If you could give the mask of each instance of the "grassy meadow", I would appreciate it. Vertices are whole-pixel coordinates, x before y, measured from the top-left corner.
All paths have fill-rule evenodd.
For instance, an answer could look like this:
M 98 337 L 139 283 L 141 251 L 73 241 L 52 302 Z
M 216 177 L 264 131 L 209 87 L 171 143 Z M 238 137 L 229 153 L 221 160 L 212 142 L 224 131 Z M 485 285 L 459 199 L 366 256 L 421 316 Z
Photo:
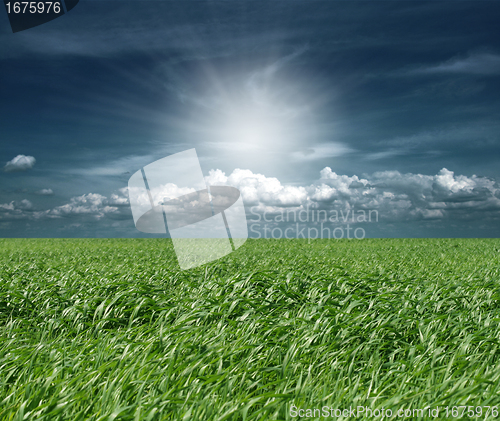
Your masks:
M 446 419 L 442 408 L 455 405 L 488 406 L 500 404 L 500 240 L 490 239 L 288 240 L 252 240 L 225 258 L 191 270 L 180 272 L 170 240 L 121 239 L 1 239 L 0 244 L 0 420 L 292 420 L 291 408 L 345 408 L 362 406 L 374 409 L 441 408 L 439 419 Z

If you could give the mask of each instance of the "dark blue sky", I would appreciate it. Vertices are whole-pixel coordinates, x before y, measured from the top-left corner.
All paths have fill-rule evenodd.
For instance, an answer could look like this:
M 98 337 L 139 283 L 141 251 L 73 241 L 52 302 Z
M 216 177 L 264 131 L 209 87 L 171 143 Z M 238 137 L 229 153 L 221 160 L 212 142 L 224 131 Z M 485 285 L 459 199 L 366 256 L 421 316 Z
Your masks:
M 248 209 L 277 214 L 284 208 L 378 209 L 381 221 L 368 227 L 366 236 L 498 236 L 500 232 L 500 76 L 500 3 L 491 1 L 456 2 L 336 1 L 206 2 L 190 1 L 81 1 L 70 13 L 47 24 L 12 34 L 6 13 L 0 13 L 0 159 L 4 171 L 0 173 L 0 237 L 43 236 L 137 236 L 124 190 L 131 174 L 157 159 L 195 146 L 205 175 L 213 170 L 211 181 L 239 186 Z

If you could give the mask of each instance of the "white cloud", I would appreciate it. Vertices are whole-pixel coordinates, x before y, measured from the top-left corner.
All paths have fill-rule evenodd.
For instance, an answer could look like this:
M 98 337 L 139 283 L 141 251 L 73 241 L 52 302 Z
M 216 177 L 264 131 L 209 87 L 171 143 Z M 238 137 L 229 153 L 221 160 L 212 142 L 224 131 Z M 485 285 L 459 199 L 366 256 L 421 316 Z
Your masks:
M 54 194 L 53 190 L 49 188 L 50 189 L 42 189 L 35 192 L 36 194 L 41 195 L 52 195 Z
M 335 142 L 331 142 L 322 144 L 312 145 L 302 150 L 291 153 L 293 159 L 296 161 L 312 161 L 325 158 L 328 158 L 341 156 L 354 151 L 341 143 Z
M 109 161 L 104 164 L 96 164 L 95 166 L 86 168 L 71 168 L 66 170 L 67 173 L 85 176 L 116 176 L 130 174 L 131 171 L 134 172 L 139 168 L 143 167 L 158 158 L 154 155 L 134 155 L 120 158 L 113 161 Z
M 464 58 L 456 57 L 437 65 L 423 67 L 414 70 L 410 73 L 415 73 L 428 74 L 432 73 L 436 74 L 441 73 L 455 73 L 478 74 L 496 74 L 500 73 L 500 56 L 492 53 L 476 53 Z
M 263 204 L 282 207 L 299 206 L 303 201 L 307 199 L 307 190 L 303 187 L 287 186 L 283 186 L 277 178 L 268 178 L 261 174 L 254 174 L 249 170 L 237 169 L 227 178 L 224 173 L 219 170 L 211 170 L 206 178 L 207 185 L 229 185 L 239 189 L 246 204 L 251 205 Z
M 120 189 L 118 195 L 117 193 L 113 193 L 110 198 L 109 200 L 110 204 L 117 206 L 128 206 L 129 202 L 128 197 L 128 189 L 129 188 L 125 187 L 121 189 Z
M 128 215 L 129 210 L 128 205 L 128 199 L 125 195 L 127 189 L 120 189 L 119 193 L 115 193 L 109 198 L 100 194 L 91 193 L 71 198 L 68 203 L 48 209 L 42 210 L 36 209 L 30 201 L 25 199 L 8 203 L 0 204 L 0 220 L 24 219 L 29 220 L 60 219 L 61 218 L 79 218 L 83 220 L 89 220 L 93 221 L 100 220 L 107 216 L 114 217 L 126 214 Z
M 434 175 L 403 173 L 396 171 L 379 172 L 363 177 L 337 174 L 327 167 L 320 171 L 318 180 L 308 185 L 286 185 L 276 178 L 254 173 L 250 170 L 236 169 L 228 176 L 220 170 L 211 170 L 205 179 L 208 185 L 226 185 L 238 188 L 248 209 L 257 212 L 278 213 L 283 211 L 308 209 L 345 211 L 350 210 L 377 210 L 380 221 L 388 222 L 420 220 L 462 220 L 474 218 L 484 220 L 488 217 L 497 218 L 500 210 L 500 188 L 496 181 L 486 177 L 458 175 L 445 168 Z M 72 218 L 72 223 L 80 223 L 131 218 L 127 188 L 123 188 L 107 197 L 101 194 L 91 193 L 71 198 L 67 203 L 50 209 L 38 210 L 27 199 L 0 204 L 0 222 L 22 219 L 33 220 Z M 162 187 L 161 195 L 168 196 L 169 190 L 187 194 L 192 191 L 169 184 Z
M 428 175 L 407 173 L 403 174 L 397 171 L 377 172 L 365 178 L 337 174 L 327 166 L 320 173 L 320 178 L 310 185 L 298 186 L 283 185 L 278 179 L 267 177 L 261 174 L 255 174 L 248 170 L 236 169 L 228 177 L 221 170 L 212 170 L 206 180 L 208 185 L 230 185 L 239 189 L 247 206 L 254 206 L 261 212 L 280 212 L 280 209 L 295 207 L 299 209 L 342 209 L 377 210 L 381 218 L 387 221 L 423 219 L 432 219 L 472 217 L 474 213 L 487 211 L 498 212 L 500 208 L 500 190 L 496 181 L 485 177 L 457 175 L 445 168 L 435 175 Z
M 106 196 L 98 194 L 90 193 L 79 196 L 70 199 L 69 203 L 41 212 L 36 212 L 34 217 L 38 219 L 44 217 L 53 218 L 75 216 L 88 216 L 94 219 L 98 220 L 110 214 L 119 214 L 119 204 L 122 198 L 115 194 L 110 201 Z
M 10 161 L 8 161 L 4 167 L 4 172 L 14 172 L 25 171 L 32 168 L 36 164 L 36 159 L 32 156 L 18 155 Z
M 27 199 L 23 199 L 19 204 L 19 208 L 25 210 L 32 209 L 33 207 L 32 203 L 28 200 Z
M 33 205 L 28 199 L 24 199 L 20 201 L 12 201 L 8 203 L 0 204 L 0 220 L 19 219 L 27 219 L 32 217 L 32 213 Z
M 14 202 L 13 200 L 12 202 L 3 204 L 0 204 L 0 211 L 11 211 L 15 209 Z

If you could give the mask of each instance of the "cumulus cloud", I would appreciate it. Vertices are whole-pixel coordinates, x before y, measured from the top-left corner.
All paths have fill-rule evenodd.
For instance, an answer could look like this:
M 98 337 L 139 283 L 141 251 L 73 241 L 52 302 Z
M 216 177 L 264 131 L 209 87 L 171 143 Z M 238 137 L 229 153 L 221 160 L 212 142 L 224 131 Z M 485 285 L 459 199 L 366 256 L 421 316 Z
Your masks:
M 27 219 L 32 217 L 33 204 L 27 199 L 24 199 L 20 201 L 13 201 L 6 203 L 0 204 L 0 220 L 23 219 Z
M 107 203 L 107 199 L 104 195 L 89 193 L 91 194 L 85 194 L 71 199 L 69 203 L 55 208 L 49 211 L 49 216 L 60 216 L 79 215 L 81 214 L 94 216 L 97 219 L 101 219 L 105 214 L 117 212 L 117 207 L 108 205 Z
M 92 193 L 82 195 L 71 198 L 68 203 L 48 209 L 42 210 L 36 209 L 30 201 L 25 199 L 19 202 L 13 201 L 8 203 L 0 204 L 0 220 L 17 220 L 21 219 L 32 220 L 60 219 L 65 218 L 78 218 L 82 220 L 98 221 L 106 217 L 117 219 L 128 217 L 129 213 L 128 202 L 126 195 L 126 189 L 120 189 L 118 193 L 112 194 L 109 198 L 100 194 Z
M 231 186 L 239 188 L 248 212 L 266 213 L 270 215 L 284 212 L 306 210 L 321 210 L 342 212 L 377 211 L 377 221 L 383 222 L 426 221 L 451 222 L 475 219 L 481 222 L 490 218 L 497 220 L 500 210 L 500 187 L 496 181 L 486 177 L 461 175 L 444 168 L 434 175 L 403 173 L 396 171 L 377 172 L 363 177 L 338 174 L 327 167 L 320 171 L 318 180 L 306 185 L 286 185 L 276 178 L 254 173 L 245 169 L 236 169 L 229 175 L 218 169 L 210 171 L 205 180 L 208 186 Z M 64 204 L 50 209 L 38 210 L 28 199 L 0 204 L 0 223 L 18 219 L 39 220 L 71 219 L 71 223 L 99 222 L 132 219 L 129 204 L 127 187 L 107 196 L 91 193 L 74 197 Z M 168 197 L 168 192 L 191 193 L 189 189 L 169 184 L 162 187 L 161 196 Z
M 14 172 L 25 171 L 32 168 L 36 164 L 36 159 L 32 156 L 18 155 L 12 159 L 12 160 L 8 161 L 4 167 L 4 172 Z
M 260 174 L 253 174 L 250 170 L 236 169 L 227 177 L 221 170 L 211 170 L 206 178 L 207 185 L 227 185 L 239 188 L 246 205 L 256 205 L 260 204 L 272 206 L 286 207 L 293 206 L 300 206 L 307 198 L 307 192 L 305 187 L 283 186 L 277 178 L 270 178 Z
M 471 218 L 485 212 L 498 212 L 500 208 L 500 189 L 496 181 L 485 177 L 458 175 L 444 167 L 437 175 L 412 174 L 395 171 L 377 172 L 365 178 L 336 174 L 331 168 L 327 167 L 320 172 L 320 178 L 312 184 L 301 186 L 285 186 L 278 179 L 254 173 L 248 170 L 236 169 L 228 177 L 221 170 L 211 170 L 206 180 L 208 185 L 230 185 L 239 189 L 246 204 L 261 212 L 279 212 L 286 208 L 293 207 L 297 209 L 376 210 L 382 220 L 389 222 L 406 220 Z
M 125 187 L 120 189 L 118 193 L 114 193 L 111 195 L 109 200 L 109 204 L 115 206 L 128 206 L 129 202 L 128 197 L 128 189 L 129 188 Z

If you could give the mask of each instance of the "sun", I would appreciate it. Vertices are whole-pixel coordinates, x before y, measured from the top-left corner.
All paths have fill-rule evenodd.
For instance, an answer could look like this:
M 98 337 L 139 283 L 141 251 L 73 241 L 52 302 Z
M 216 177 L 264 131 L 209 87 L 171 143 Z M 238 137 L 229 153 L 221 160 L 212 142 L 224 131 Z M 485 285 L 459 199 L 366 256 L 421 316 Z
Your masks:
M 287 122 L 274 115 L 266 114 L 259 110 L 250 110 L 247 108 L 239 113 L 232 113 L 226 117 L 225 121 L 221 122 L 220 129 L 220 137 L 222 141 L 230 142 L 247 148 L 262 149 L 273 147 L 280 144 L 287 130 Z

